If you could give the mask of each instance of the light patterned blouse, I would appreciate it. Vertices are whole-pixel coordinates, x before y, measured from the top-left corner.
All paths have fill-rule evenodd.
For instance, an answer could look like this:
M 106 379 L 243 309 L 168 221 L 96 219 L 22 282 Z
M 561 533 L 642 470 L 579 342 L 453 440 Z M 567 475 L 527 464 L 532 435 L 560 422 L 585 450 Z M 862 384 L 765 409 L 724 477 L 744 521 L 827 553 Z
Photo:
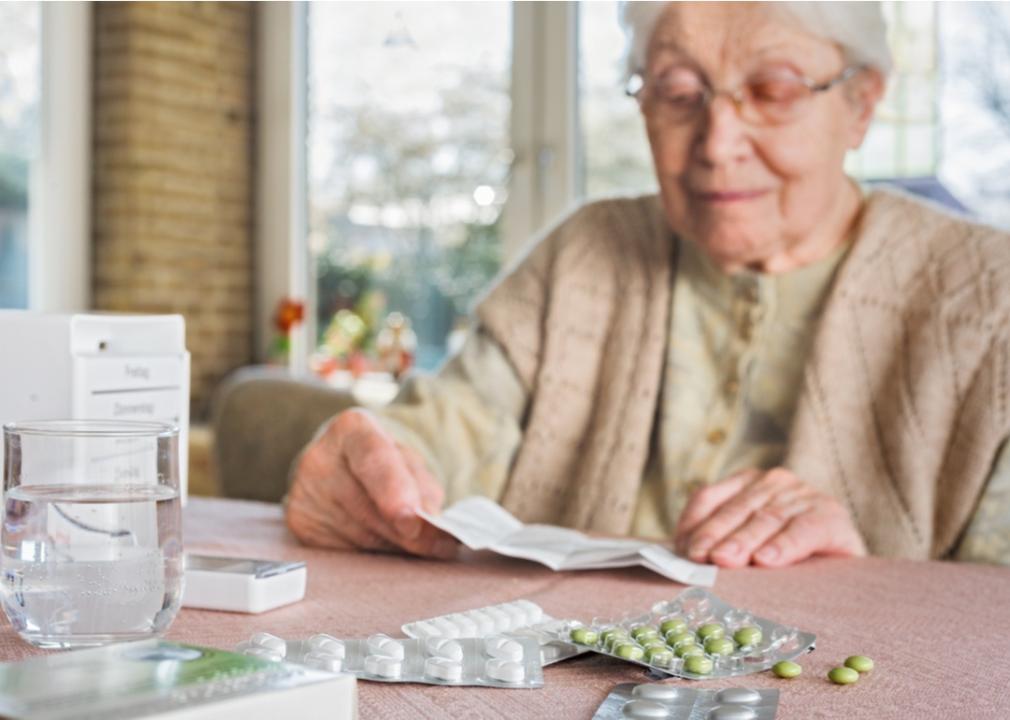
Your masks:
M 780 275 L 745 272 L 730 276 L 723 273 L 690 242 L 680 243 L 663 382 L 648 462 L 641 485 L 630 534 L 643 537 L 669 538 L 691 492 L 746 467 L 772 468 L 785 457 L 788 432 L 802 384 L 802 374 L 819 317 L 835 274 L 848 249 L 845 245 L 817 263 Z M 515 453 L 522 440 L 522 425 L 529 397 L 498 344 L 478 328 L 435 376 L 412 376 L 393 404 L 377 412 L 382 423 L 395 438 L 423 453 L 433 474 L 445 486 L 449 503 L 476 492 L 500 500 Z M 996 461 L 983 498 L 956 554 L 957 559 L 1010 563 L 1010 443 L 1005 443 Z

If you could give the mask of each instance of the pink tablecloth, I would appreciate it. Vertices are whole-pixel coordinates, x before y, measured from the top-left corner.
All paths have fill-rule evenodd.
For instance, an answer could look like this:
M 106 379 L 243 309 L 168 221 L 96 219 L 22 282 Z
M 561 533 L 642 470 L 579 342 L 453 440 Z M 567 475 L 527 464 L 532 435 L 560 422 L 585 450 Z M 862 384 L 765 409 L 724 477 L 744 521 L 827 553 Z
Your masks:
M 825 718 L 915 719 L 1010 718 L 1010 569 L 988 566 L 865 559 L 812 561 L 791 569 L 721 571 L 714 591 L 728 602 L 817 634 L 817 650 L 801 660 L 803 676 L 787 682 L 767 673 L 728 681 L 707 681 L 703 687 L 738 685 L 781 689 L 779 720 Z M 648 606 L 676 595 L 684 587 L 641 569 L 557 574 L 532 563 L 473 553 L 456 562 L 440 562 L 393 556 L 318 551 L 300 547 L 285 530 L 278 506 L 247 502 L 193 499 L 184 514 L 188 550 L 276 559 L 305 559 L 310 570 L 306 600 L 259 616 L 182 610 L 167 637 L 227 649 L 259 629 L 294 638 L 322 630 L 338 636 L 358 636 L 378 632 L 397 634 L 405 621 L 527 597 L 555 616 L 587 619 Z M 593 654 L 546 668 L 543 690 L 502 690 L 359 682 L 361 718 L 590 718 L 615 683 L 643 681 L 642 669 Z M 875 659 L 878 669 L 851 687 L 834 686 L 825 679 L 826 672 L 850 654 L 865 654 Z M 6 624 L 0 631 L 0 659 L 11 660 L 31 653 Z

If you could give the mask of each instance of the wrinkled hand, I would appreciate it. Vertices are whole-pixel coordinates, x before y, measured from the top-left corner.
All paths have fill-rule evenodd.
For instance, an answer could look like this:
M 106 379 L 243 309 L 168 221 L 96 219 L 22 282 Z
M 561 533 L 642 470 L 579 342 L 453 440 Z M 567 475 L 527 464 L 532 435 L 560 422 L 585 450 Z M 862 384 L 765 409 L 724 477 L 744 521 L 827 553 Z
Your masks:
M 296 462 L 292 485 L 287 499 L 286 524 L 303 543 L 328 548 L 403 551 L 423 556 L 450 557 L 456 553 L 457 544 L 450 536 L 424 521 L 417 513 L 418 508 L 435 513 L 442 507 L 444 491 L 426 469 L 422 458 L 413 450 L 397 444 L 368 413 L 360 410 L 348 410 L 334 417 L 320 434 L 305 448 Z
M 784 467 L 767 471 L 746 470 L 700 490 L 691 497 L 678 522 L 674 539 L 677 552 L 697 562 L 710 562 L 729 569 L 752 564 L 768 567 L 779 567 L 795 563 L 815 555 L 866 556 L 866 546 L 843 505 L 833 497 L 817 491 Z

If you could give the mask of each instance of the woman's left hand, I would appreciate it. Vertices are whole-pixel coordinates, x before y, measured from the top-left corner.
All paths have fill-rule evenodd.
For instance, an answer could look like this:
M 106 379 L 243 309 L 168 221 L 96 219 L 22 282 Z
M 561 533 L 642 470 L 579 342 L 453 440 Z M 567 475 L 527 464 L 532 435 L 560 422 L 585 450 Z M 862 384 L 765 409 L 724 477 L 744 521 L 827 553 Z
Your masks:
M 742 471 L 698 491 L 691 497 L 678 522 L 674 539 L 677 552 L 696 562 L 710 562 L 728 569 L 752 564 L 769 567 L 790 565 L 815 555 L 865 556 L 866 548 L 845 507 L 835 498 L 816 490 L 787 469 L 776 468 L 766 471 L 753 469 Z

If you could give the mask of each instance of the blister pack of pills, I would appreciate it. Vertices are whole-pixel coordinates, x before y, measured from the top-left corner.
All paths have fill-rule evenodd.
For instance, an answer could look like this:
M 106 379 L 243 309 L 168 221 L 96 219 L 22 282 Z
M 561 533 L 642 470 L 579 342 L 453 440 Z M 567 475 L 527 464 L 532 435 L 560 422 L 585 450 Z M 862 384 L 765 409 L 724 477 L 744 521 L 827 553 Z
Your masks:
M 757 690 L 746 688 L 727 688 L 719 690 L 702 690 L 659 683 L 636 685 L 632 683 L 617 685 L 593 715 L 594 720 L 773 720 L 777 712 L 779 690 Z
M 690 588 L 671 600 L 658 603 L 647 613 L 611 618 L 595 618 L 588 625 L 575 621 L 568 622 L 560 637 L 593 651 L 644 666 L 661 673 L 693 680 L 744 675 L 767 670 L 780 660 L 791 660 L 814 649 L 816 637 L 810 633 L 757 616 L 744 609 L 731 606 L 703 588 Z
M 541 663 L 546 666 L 586 652 L 587 650 L 563 638 L 566 622 L 549 616 L 540 606 L 529 600 L 521 599 L 515 601 L 409 622 L 402 626 L 402 631 L 409 637 L 421 639 L 438 637 L 455 638 L 485 638 L 500 634 L 536 639 L 541 644 Z
M 496 635 L 485 638 L 458 638 L 432 637 L 424 639 L 401 639 L 379 634 L 366 638 L 342 639 L 320 633 L 304 640 L 288 640 L 260 631 L 238 646 L 237 651 L 266 660 L 285 661 L 331 672 L 341 672 L 351 674 L 362 680 L 385 682 L 405 682 L 461 686 L 465 685 L 506 688 L 538 688 L 544 686 L 539 643 L 533 639 Z

